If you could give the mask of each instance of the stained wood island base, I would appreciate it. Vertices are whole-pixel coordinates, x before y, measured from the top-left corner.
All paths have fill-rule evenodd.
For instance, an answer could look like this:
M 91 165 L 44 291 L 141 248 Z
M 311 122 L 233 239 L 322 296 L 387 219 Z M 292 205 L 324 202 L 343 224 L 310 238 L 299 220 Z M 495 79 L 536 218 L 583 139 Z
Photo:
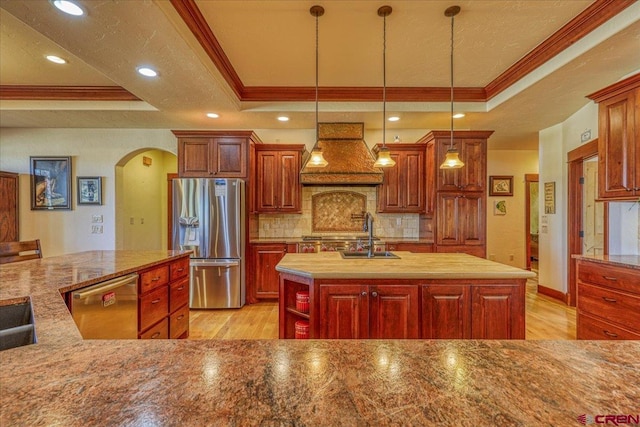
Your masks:
M 296 328 L 308 327 L 308 338 L 333 339 L 525 339 L 525 288 L 527 278 L 535 277 L 535 273 L 465 254 L 394 252 L 400 259 L 345 259 L 338 253 L 325 252 L 312 256 L 304 254 L 286 254 L 276 267 L 280 274 L 279 338 L 296 338 Z M 296 306 L 296 297 L 301 292 L 309 292 L 308 310 Z

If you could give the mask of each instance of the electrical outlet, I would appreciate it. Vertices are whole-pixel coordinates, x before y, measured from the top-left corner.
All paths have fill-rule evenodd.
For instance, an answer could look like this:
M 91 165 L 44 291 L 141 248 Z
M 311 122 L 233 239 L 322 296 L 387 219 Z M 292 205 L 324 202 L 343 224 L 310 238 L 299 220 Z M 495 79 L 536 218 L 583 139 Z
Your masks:
M 402 220 L 401 218 L 397 218 L 396 220 L 396 224 L 397 226 L 401 226 L 402 224 Z
M 510 261 L 514 261 L 514 254 L 510 254 L 509 257 Z
M 103 223 L 103 215 L 92 215 L 92 223 Z
M 144 224 L 144 218 L 142 218 L 141 217 L 140 222 L 141 225 Z
M 91 233 L 94 234 L 102 234 L 103 232 L 103 226 L 101 225 L 92 225 L 91 228 Z
M 130 225 L 134 225 L 134 217 L 130 217 Z

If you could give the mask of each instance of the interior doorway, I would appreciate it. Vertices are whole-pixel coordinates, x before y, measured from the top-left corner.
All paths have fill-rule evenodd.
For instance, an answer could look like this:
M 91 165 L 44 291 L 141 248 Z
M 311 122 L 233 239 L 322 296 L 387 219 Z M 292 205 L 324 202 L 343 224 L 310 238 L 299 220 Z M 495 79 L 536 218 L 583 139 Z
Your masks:
M 568 285 L 567 305 L 576 306 L 576 270 L 575 259 L 571 256 L 583 254 L 599 255 L 608 253 L 608 203 L 597 201 L 598 195 L 598 153 L 597 140 L 594 140 L 568 153 L 569 190 L 568 199 Z
M 526 270 L 538 271 L 538 247 L 539 225 L 539 174 L 525 174 L 525 234 L 526 256 Z

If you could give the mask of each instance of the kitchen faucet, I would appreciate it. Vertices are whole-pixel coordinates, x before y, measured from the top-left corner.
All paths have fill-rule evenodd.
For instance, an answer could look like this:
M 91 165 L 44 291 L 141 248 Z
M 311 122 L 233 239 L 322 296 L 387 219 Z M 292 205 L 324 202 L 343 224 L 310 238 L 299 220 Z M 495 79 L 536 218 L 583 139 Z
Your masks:
M 373 258 L 375 254 L 374 254 L 373 231 L 373 222 L 374 220 L 372 214 L 366 211 L 363 216 L 364 218 L 363 231 L 368 231 L 368 244 L 367 248 L 369 253 L 367 254 L 368 258 Z

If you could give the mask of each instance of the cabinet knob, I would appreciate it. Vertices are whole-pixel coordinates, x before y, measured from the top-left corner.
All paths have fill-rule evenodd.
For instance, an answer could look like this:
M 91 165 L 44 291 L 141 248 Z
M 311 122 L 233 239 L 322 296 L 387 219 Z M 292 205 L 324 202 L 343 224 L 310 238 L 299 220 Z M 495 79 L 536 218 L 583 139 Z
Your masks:
M 378 293 L 374 291 L 374 292 L 371 293 L 372 297 L 374 297 L 374 298 L 378 296 Z
M 367 295 L 367 292 L 365 291 L 364 291 L 360 294 L 364 297 L 368 296 Z

